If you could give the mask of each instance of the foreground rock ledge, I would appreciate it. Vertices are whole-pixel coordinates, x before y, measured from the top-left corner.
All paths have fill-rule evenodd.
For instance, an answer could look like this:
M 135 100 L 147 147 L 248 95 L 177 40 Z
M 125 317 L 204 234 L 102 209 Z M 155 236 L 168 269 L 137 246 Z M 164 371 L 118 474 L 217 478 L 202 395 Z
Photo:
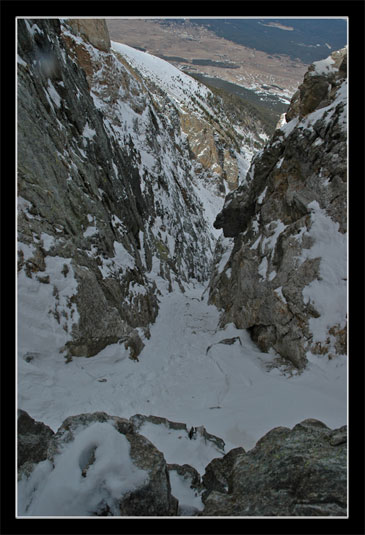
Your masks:
M 206 507 L 199 515 L 206 516 L 346 516 L 347 476 L 346 460 L 347 426 L 332 430 L 318 420 L 308 419 L 296 425 L 292 430 L 285 427 L 276 427 L 259 440 L 254 448 L 246 453 L 238 453 L 232 465 L 224 475 L 226 480 L 227 491 L 223 492 L 214 486 L 206 498 L 202 497 Z M 206 473 L 209 472 L 214 461 L 208 465 Z
M 212 460 L 208 465 L 201 481 L 191 481 L 202 493 L 202 499 L 205 506 L 198 516 L 347 516 L 347 426 L 332 430 L 316 419 L 306 419 L 291 429 L 284 427 L 274 428 L 258 441 L 255 447 L 247 452 L 241 447 L 235 448 L 222 457 Z M 55 434 L 45 425 L 35 421 L 24 411 L 19 411 L 18 427 L 19 479 L 29 478 L 40 460 L 49 461 L 54 465 L 55 457 L 71 446 L 79 433 L 97 423 L 110 424 L 120 434 L 125 436 L 130 446 L 130 457 L 135 467 L 146 471 L 147 477 L 139 487 L 121 494 L 117 501 L 106 497 L 89 515 L 94 516 L 178 516 L 178 500 L 172 495 L 169 477 L 169 469 L 176 469 L 178 465 L 167 465 L 163 455 L 154 445 L 137 431 L 133 417 L 129 420 L 106 414 L 102 412 L 72 416 L 66 419 Z M 95 446 L 85 462 L 78 461 L 82 477 L 87 478 L 91 466 L 102 461 Z M 28 460 L 24 444 L 43 442 L 42 456 L 34 456 L 34 452 L 30 447 Z

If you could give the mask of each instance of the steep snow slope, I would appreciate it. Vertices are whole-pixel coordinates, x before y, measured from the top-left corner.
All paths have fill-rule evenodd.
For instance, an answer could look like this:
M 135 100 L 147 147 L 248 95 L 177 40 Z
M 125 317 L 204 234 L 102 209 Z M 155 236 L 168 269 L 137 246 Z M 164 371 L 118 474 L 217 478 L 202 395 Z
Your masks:
M 157 57 L 123 44 L 112 41 L 112 49 L 123 55 L 133 67 L 137 69 L 143 77 L 148 79 L 162 89 L 180 105 L 191 106 L 191 97 L 199 97 L 204 104 L 210 92 L 203 84 L 201 84 L 191 77 L 183 73 L 166 61 Z
M 227 148 L 230 144 L 229 150 L 233 155 L 239 178 L 243 178 L 247 171 L 254 152 L 252 145 L 255 141 L 260 147 L 268 139 L 262 126 L 258 120 L 250 128 L 244 127 L 238 123 L 234 124 L 226 115 L 219 101 L 207 87 L 193 78 L 185 74 L 171 64 L 164 60 L 120 43 L 112 42 L 112 49 L 122 55 L 134 69 L 141 74 L 155 97 L 163 90 L 178 108 L 182 115 L 192 115 L 201 119 L 197 126 L 206 132 L 207 126 L 212 125 L 216 131 L 214 138 L 215 143 L 224 141 L 228 144 L 224 155 L 219 158 L 227 158 Z M 193 133 L 189 131 L 186 121 L 182 117 L 182 125 L 183 129 L 191 140 L 192 149 L 199 160 L 203 160 L 203 153 L 210 150 L 205 146 L 202 153 L 196 152 L 194 148 Z M 227 176 L 229 165 L 229 161 L 223 169 Z M 213 168 L 219 166 L 213 161 Z M 232 150 L 235 143 L 236 149 Z

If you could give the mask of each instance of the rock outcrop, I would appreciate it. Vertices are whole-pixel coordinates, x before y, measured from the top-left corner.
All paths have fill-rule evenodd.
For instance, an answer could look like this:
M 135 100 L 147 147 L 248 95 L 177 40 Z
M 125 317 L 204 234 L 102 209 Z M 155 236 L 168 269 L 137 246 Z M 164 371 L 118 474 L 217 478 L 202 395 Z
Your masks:
M 109 52 L 110 48 L 110 40 L 109 33 L 105 19 L 69 19 L 68 23 L 76 32 L 85 38 L 91 44 L 95 47 L 105 52 Z
M 317 109 L 322 108 L 330 104 L 338 87 L 338 82 L 347 76 L 347 49 L 345 48 L 331 54 L 325 62 L 318 62 L 310 66 L 304 77 L 303 82 L 291 99 L 290 107 L 286 113 L 286 121 L 288 122 L 297 117 L 302 118 Z
M 189 431 L 185 423 L 174 422 L 162 417 L 152 416 L 154 415 L 147 416 L 140 414 L 136 414 L 130 418 L 130 420 L 137 431 L 140 431 L 144 424 L 149 423 L 156 425 L 160 425 L 164 426 L 168 429 L 180 431 L 183 435 L 189 436 L 190 439 L 200 437 L 204 439 L 205 443 L 209 442 L 218 450 L 224 451 L 225 445 L 224 441 L 220 438 L 207 432 L 204 426 L 192 427 Z
M 219 122 L 213 118 L 209 121 L 207 119 L 198 117 L 188 113 L 181 113 L 180 118 L 182 131 L 186 134 L 193 157 L 196 158 L 197 163 L 207 170 L 209 179 L 216 182 L 219 187 L 225 191 L 225 183 L 229 190 L 233 190 L 238 186 L 240 171 L 237 160 L 237 157 L 232 148 L 232 137 L 238 144 L 237 134 L 235 135 L 228 131 L 227 126 L 225 130 Z
M 54 434 L 53 430 L 49 427 L 41 422 L 34 421 L 26 411 L 18 409 L 17 432 L 17 463 L 18 469 L 25 470 L 27 469 L 31 471 L 33 464 L 38 463 L 46 459 L 47 457 L 48 446 Z
M 18 424 L 20 434 L 21 468 L 19 472 L 19 516 L 187 516 L 346 516 L 347 482 L 347 426 L 332 430 L 320 421 L 311 419 L 305 420 L 290 429 L 285 427 L 274 428 L 258 441 L 255 447 L 247 452 L 241 447 L 235 448 L 222 457 L 213 459 L 206 467 L 203 477 L 190 465 L 166 464 L 164 456 L 139 430 L 144 421 L 161 424 L 161 418 L 136 415 L 129 420 L 99 412 L 68 417 L 55 434 L 40 422 L 35 422 L 26 412 L 20 411 Z M 196 496 L 201 496 L 204 509 L 179 504 L 172 491 L 170 477 L 175 472 Z M 184 424 L 163 420 L 174 430 L 184 431 Z M 207 434 L 209 440 L 223 441 L 217 437 Z M 40 447 L 39 453 L 35 453 L 34 447 L 37 442 Z M 33 447 L 24 448 L 26 443 Z
M 42 487 L 37 489 L 39 493 L 28 503 L 23 503 L 20 496 L 20 507 L 24 514 L 47 516 L 51 515 L 84 516 L 174 516 L 177 512 L 178 501 L 172 496 L 166 461 L 163 456 L 147 438 L 135 432 L 130 420 L 111 416 L 101 413 L 75 415 L 66 419 L 48 444 L 47 459 L 40 468 L 46 469 L 43 475 Z M 40 484 L 35 475 L 35 488 Z M 63 476 L 66 480 L 63 485 L 60 480 Z M 57 479 L 61 486 L 57 490 Z
M 254 448 L 247 453 L 233 450 L 222 459 L 212 461 L 208 467 L 203 481 L 209 481 L 209 494 L 202 497 L 206 508 L 199 514 L 206 516 L 347 516 L 347 443 L 346 426 L 336 430 L 331 430 L 320 421 L 309 419 L 298 424 L 291 430 L 285 427 L 279 427 L 272 430 L 259 440 Z M 220 464 L 226 468 L 223 478 L 219 471 Z
M 225 237 L 234 238 L 233 249 L 228 239 L 222 239 L 217 248 L 217 263 L 210 282 L 210 302 L 222 310 L 221 325 L 232 322 L 239 328 L 249 329 L 253 339 L 263 351 L 275 350 L 298 368 L 305 367 L 308 351 L 317 354 L 327 354 L 330 359 L 337 354 L 346 354 L 347 206 L 346 53 L 345 49 L 310 67 L 302 85 L 293 99 L 287 115 L 290 121 L 282 125 L 267 144 L 254 158 L 244 184 L 227 196 L 223 210 L 218 214 L 214 226 L 222 229 Z

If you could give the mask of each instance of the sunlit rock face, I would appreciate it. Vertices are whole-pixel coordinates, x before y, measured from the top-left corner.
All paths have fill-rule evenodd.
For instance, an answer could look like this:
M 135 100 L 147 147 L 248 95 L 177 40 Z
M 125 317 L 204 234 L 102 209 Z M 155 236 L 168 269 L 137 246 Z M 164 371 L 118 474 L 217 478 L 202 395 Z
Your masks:
M 231 142 L 225 138 L 223 131 L 219 137 L 208 122 L 191 114 L 180 114 L 182 131 L 188 136 L 190 149 L 199 164 L 210 173 L 211 178 L 216 180 L 217 184 L 224 184 L 225 181 L 229 189 L 235 189 L 238 184 L 239 170 L 236 158 L 232 156 L 229 149 Z
M 238 327 L 250 329 L 251 335 L 263 351 L 274 350 L 300 368 L 305 366 L 308 352 L 332 356 L 346 353 L 347 227 L 347 138 L 346 105 L 347 100 L 346 53 L 345 49 L 311 66 L 298 93 L 293 98 L 287 114 L 289 121 L 281 124 L 266 147 L 254 157 L 245 182 L 227 197 L 222 211 L 218 215 L 213 226 L 223 229 L 224 236 L 234 238 L 233 248 L 226 250 L 225 263 L 221 261 L 224 242 L 220 243 L 216 266 L 210 284 L 210 301 L 222 310 L 221 325 L 232 322 Z
M 107 53 L 110 49 L 110 39 L 109 34 L 106 23 L 105 19 L 69 19 L 69 23 L 73 30 L 79 34 L 87 40 L 91 44 L 95 47 Z

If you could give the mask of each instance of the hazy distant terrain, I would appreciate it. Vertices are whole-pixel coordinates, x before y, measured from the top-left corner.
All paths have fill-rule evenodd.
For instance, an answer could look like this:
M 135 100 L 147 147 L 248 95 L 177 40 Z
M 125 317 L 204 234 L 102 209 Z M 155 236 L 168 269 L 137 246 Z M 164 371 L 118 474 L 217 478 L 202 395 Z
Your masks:
M 208 19 L 190 19 L 191 24 L 202 26 L 213 32 L 218 36 L 239 44 L 275 55 L 287 55 L 294 60 L 300 59 L 304 63 L 309 63 L 326 58 L 331 51 L 344 47 L 347 42 L 346 19 L 340 19 Z M 183 27 L 187 24 L 184 19 L 174 19 L 172 23 L 171 19 L 159 22 L 164 25 L 179 24 Z
M 111 40 L 129 45 L 165 59 L 183 71 L 219 79 L 256 91 L 284 96 L 288 99 L 295 91 L 302 79 L 307 67 L 301 60 L 293 60 L 287 55 L 274 57 L 260 50 L 251 48 L 220 36 L 209 28 L 191 21 L 158 19 L 108 19 L 107 23 Z
M 167 60 L 182 70 L 225 80 L 256 91 L 268 92 L 272 94 L 291 95 L 301 81 L 308 64 L 326 57 L 332 51 L 343 47 L 347 41 L 347 24 L 345 19 L 179 19 L 108 19 L 107 24 L 111 39 L 143 50 Z

